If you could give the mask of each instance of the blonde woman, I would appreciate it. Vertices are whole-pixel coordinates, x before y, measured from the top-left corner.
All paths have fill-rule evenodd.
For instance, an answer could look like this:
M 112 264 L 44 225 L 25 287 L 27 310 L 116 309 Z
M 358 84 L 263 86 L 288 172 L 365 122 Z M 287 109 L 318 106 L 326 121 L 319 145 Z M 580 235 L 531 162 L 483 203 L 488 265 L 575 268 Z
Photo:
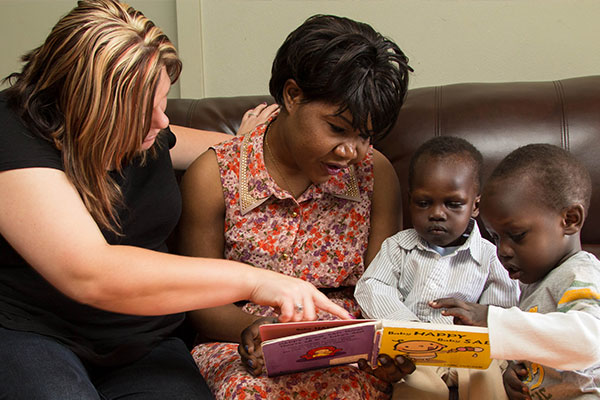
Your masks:
M 24 69 L 10 78 L 11 87 L 0 94 L 0 349 L 0 398 L 105 399 L 132 397 L 147 399 L 195 399 L 211 396 L 184 344 L 172 335 L 187 310 L 220 305 L 244 299 L 278 308 L 282 320 L 314 319 L 318 309 L 346 318 L 349 314 L 306 282 L 232 261 L 167 255 L 165 241 L 179 218 L 181 202 L 172 167 L 185 168 L 205 147 L 223 140 L 223 135 L 193 132 L 173 126 L 171 131 L 165 111 L 168 88 L 178 77 L 182 66 L 173 46 L 161 30 L 139 12 L 114 0 L 84 0 L 57 23 L 44 43 L 24 57 Z

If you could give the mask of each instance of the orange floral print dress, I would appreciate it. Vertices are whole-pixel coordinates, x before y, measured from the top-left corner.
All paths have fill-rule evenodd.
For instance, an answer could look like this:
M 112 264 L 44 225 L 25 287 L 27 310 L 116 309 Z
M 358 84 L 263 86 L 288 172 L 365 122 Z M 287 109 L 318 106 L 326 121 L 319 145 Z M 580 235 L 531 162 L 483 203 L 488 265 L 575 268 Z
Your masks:
M 264 164 L 263 142 L 266 125 L 261 125 L 251 133 L 215 146 L 226 206 L 225 225 L 225 258 L 243 262 L 303 279 L 324 290 L 331 299 L 357 317 L 361 314 L 353 296 L 354 286 L 364 270 L 363 255 L 367 250 L 373 182 L 372 148 L 360 163 L 333 176 L 325 183 L 311 186 L 297 199 L 279 187 L 269 175 Z M 390 397 L 383 382 L 351 365 L 338 366 L 269 378 L 265 375 L 254 377 L 246 371 L 237 352 L 237 343 L 205 343 L 194 347 L 192 354 L 210 388 L 217 399 L 385 399 Z M 273 308 L 247 303 L 243 308 L 246 312 L 263 316 L 275 315 Z M 328 313 L 319 313 L 319 319 L 332 319 Z

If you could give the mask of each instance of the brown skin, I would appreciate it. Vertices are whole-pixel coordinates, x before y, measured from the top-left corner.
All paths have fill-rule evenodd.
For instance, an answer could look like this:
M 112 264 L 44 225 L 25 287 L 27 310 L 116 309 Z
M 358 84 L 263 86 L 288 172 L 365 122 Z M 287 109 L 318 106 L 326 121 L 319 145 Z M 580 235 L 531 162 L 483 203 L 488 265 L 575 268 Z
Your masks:
M 361 370 L 375 376 L 386 383 L 385 387 L 379 387 L 378 389 L 384 392 L 391 392 L 392 387 L 389 385 L 399 381 L 414 371 L 416 367 L 410 359 L 400 355 L 393 359 L 387 354 L 380 354 L 378 357 L 378 365 L 374 368 L 371 367 L 366 360 L 362 359 L 358 361 L 358 365 Z
M 277 119 L 271 124 L 268 134 L 269 145 L 275 160 L 265 156 L 266 168 L 278 185 L 298 196 L 313 183 L 319 183 L 328 179 L 327 168 L 342 167 L 360 162 L 368 150 L 369 141 L 351 127 L 351 116 L 347 113 L 335 115 L 339 107 L 318 102 L 304 102 L 301 91 L 291 79 L 284 88 L 284 104 Z M 194 256 L 223 258 L 224 248 L 224 223 L 225 207 L 219 171 L 214 151 L 208 151 L 199 157 L 187 171 L 182 181 L 183 212 L 180 224 L 180 253 Z M 271 320 L 243 312 L 238 306 L 231 305 L 194 311 L 190 315 L 191 321 L 204 338 L 220 341 L 241 342 L 240 354 L 248 367 L 248 361 L 253 360 L 250 372 L 258 374 L 262 369 L 262 356 L 259 345 L 258 326 Z M 401 226 L 400 188 L 396 174 L 390 162 L 379 151 L 374 151 L 373 158 L 374 184 L 371 214 L 371 229 L 365 258 L 365 266 L 374 258 L 384 240 L 399 230 Z M 306 310 L 297 320 L 316 319 L 316 309 Z
M 417 162 L 410 195 L 409 204 L 412 223 L 417 233 L 429 243 L 442 247 L 458 245 L 471 219 L 477 217 L 479 213 L 479 202 L 478 187 L 472 164 L 460 155 L 442 158 L 423 155 Z
M 528 372 L 524 365 L 524 364 L 511 361 L 503 375 L 503 382 L 506 394 L 510 400 L 531 400 L 531 397 L 529 393 L 529 389 L 522 381 L 527 378 Z
M 580 204 L 572 204 L 559 211 L 550 208 L 537 200 L 539 195 L 535 188 L 535 184 L 526 178 L 519 181 L 503 180 L 493 182 L 486 188 L 481 203 L 481 212 L 485 226 L 496 242 L 498 258 L 509 273 L 512 278 L 528 284 L 540 281 L 551 271 L 575 253 L 581 250 L 580 233 L 585 217 L 584 207 Z M 442 314 L 453 316 L 456 324 L 487 326 L 488 306 L 465 302 L 450 298 L 436 299 L 429 305 L 434 308 L 443 308 Z M 521 381 L 527 377 L 527 371 L 521 363 L 512 363 L 503 375 L 505 389 L 510 399 L 530 399 L 528 388 Z

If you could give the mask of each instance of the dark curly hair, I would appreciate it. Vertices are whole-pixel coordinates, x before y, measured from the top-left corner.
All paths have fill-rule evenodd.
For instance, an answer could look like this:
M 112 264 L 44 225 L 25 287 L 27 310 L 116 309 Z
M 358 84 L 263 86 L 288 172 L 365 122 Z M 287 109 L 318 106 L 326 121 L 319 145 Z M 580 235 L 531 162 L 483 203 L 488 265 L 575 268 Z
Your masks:
M 314 15 L 289 34 L 277 53 L 272 66 L 272 73 L 269 85 L 270 92 L 279 105 L 283 105 L 283 93 L 284 85 L 289 79 L 293 79 L 302 91 L 304 102 L 320 101 L 339 106 L 338 115 L 348 110 L 353 117 L 352 126 L 363 134 L 383 136 L 393 127 L 406 93 L 408 85 L 408 72 L 413 70 L 408 64 L 408 59 L 396 44 L 375 31 L 370 25 L 342 17 L 330 15 Z M 369 121 L 373 126 L 369 130 Z
M 558 212 L 573 204 L 583 204 L 586 214 L 590 204 L 592 189 L 591 177 L 584 165 L 566 150 L 552 144 L 529 144 L 513 151 L 502 160 L 494 170 L 487 181 L 484 189 L 484 193 L 491 188 L 493 184 L 506 179 L 526 179 L 536 191 L 539 202 Z
M 409 163 L 408 180 L 408 185 L 409 191 L 412 191 L 416 164 L 422 157 L 427 156 L 436 158 L 441 157 L 446 158 L 452 156 L 460 159 L 472 164 L 473 172 L 475 178 L 476 190 L 478 194 L 482 184 L 482 179 L 481 172 L 483 164 L 483 157 L 479 150 L 468 141 L 459 137 L 447 136 L 439 136 L 428 140 L 419 147 L 413 154 Z

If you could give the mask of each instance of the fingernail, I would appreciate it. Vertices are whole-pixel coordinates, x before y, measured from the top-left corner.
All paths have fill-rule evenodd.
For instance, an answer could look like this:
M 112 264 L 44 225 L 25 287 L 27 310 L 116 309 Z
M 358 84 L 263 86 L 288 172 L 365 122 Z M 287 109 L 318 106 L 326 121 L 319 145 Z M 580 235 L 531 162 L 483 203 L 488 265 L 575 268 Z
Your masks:
M 244 348 L 247 354 L 249 352 L 249 348 L 248 345 L 245 345 Z
M 435 301 L 431 301 L 430 303 L 431 305 L 435 305 L 438 303 Z
M 403 364 L 405 361 L 404 357 L 400 356 L 396 356 L 396 359 L 395 359 L 398 364 Z
M 384 357 L 380 357 L 379 359 L 378 357 L 378 361 L 383 365 L 387 364 L 388 363 L 388 359 Z
M 247 363 L 252 369 L 254 363 L 253 362 L 250 358 Z

